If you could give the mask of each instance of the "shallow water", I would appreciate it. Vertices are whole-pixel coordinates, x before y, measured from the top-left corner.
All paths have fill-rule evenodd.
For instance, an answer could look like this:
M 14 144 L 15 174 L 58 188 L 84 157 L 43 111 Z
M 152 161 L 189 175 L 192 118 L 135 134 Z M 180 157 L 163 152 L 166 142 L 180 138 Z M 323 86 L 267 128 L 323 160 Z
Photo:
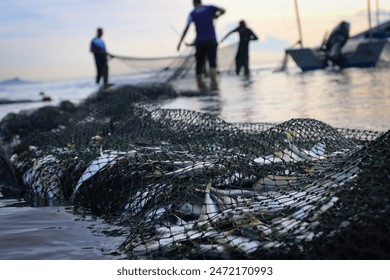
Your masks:
M 71 208 L 59 207 L 29 207 L 15 200 L 9 199 L 0 200 L 0 259 L 24 260 L 29 259 L 49 260 L 52 259 L 63 260 L 72 259 L 77 260 L 94 259 L 117 259 L 124 258 L 115 249 L 124 238 L 116 237 L 121 228 L 104 223 L 102 220 L 91 217 L 82 217 L 73 214 Z
M 244 81 L 240 77 L 220 75 L 220 91 L 216 94 L 197 94 L 191 97 L 180 97 L 164 101 L 158 104 L 161 108 L 181 108 L 214 114 L 227 122 L 264 122 L 279 123 L 294 118 L 315 118 L 336 127 L 363 129 L 385 131 L 389 130 L 390 110 L 390 81 L 388 68 L 364 69 L 349 69 L 337 72 L 318 71 L 303 73 L 293 68 L 288 72 L 272 73 L 272 69 L 259 69 L 254 71 L 250 82 Z M 125 237 L 120 234 L 120 229 L 92 217 L 81 218 L 73 213 L 71 208 L 57 207 L 31 208 L 15 200 L 0 200 L 0 259 L 118 259 L 124 257 L 117 254 L 116 248 Z M 98 88 L 88 80 L 30 84 L 18 86 L 0 87 L 0 98 L 23 99 L 33 99 L 42 90 L 54 99 L 49 104 L 55 105 L 62 100 L 68 99 L 78 103 Z M 0 105 L 0 119 L 10 112 L 39 107 L 47 104 L 39 103 Z M 194 79 L 179 80 L 173 85 L 180 91 L 194 91 Z M 125 83 L 127 80 L 117 78 L 117 83 Z
M 6 85 L 0 85 L 0 101 L 4 100 L 13 101 L 16 103 L 0 104 L 0 120 L 9 113 L 12 112 L 16 113 L 22 110 L 27 110 L 39 108 L 45 106 L 57 106 L 61 101 L 68 100 L 76 104 L 77 104 L 95 92 L 99 90 L 100 85 L 96 85 L 90 77 L 85 79 L 54 81 L 35 82 L 27 81 L 21 83 Z M 125 75 L 112 77 L 110 81 L 116 84 L 133 83 L 137 83 L 145 80 L 145 74 L 134 74 L 132 75 Z M 44 96 L 49 96 L 52 100 L 48 102 L 41 102 L 42 97 L 39 93 L 44 93 Z M 27 100 L 31 102 L 24 102 L 18 103 L 22 100 Z
M 269 69 L 254 72 L 250 82 L 242 80 L 242 78 L 235 76 L 228 77 L 224 76 L 220 77 L 220 92 L 216 95 L 190 97 L 181 97 L 166 102 L 160 107 L 165 108 L 184 108 L 214 114 L 228 122 L 264 122 L 279 123 L 294 118 L 313 118 L 327 123 L 335 127 L 351 128 L 384 131 L 390 129 L 390 84 L 388 68 L 378 68 L 374 69 L 347 69 L 340 72 L 318 71 L 303 73 L 294 69 L 289 72 L 272 73 Z M 179 81 L 176 85 L 179 89 L 185 89 L 188 85 L 188 81 L 183 82 Z

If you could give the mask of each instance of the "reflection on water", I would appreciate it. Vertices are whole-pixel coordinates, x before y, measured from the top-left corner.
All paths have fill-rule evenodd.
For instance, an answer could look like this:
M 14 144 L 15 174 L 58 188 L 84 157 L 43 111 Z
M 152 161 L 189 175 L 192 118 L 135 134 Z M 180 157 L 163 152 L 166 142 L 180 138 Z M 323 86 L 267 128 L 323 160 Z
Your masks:
M 15 260 L 20 259 L 28 260 L 33 259 L 45 260 L 54 259 L 58 260 L 63 259 L 85 260 L 86 259 L 117 259 L 124 258 L 116 251 L 117 246 L 122 242 L 124 237 L 118 237 L 117 233 L 121 231 L 121 228 L 105 224 L 102 220 L 91 217 L 82 217 L 72 214 L 72 208 L 56 207 L 44 207 L 34 208 L 28 207 L 15 200 L 10 200 L 0 199 L 0 219 L 1 223 L 0 240 L 0 259 L 4 260 L 9 259 Z
M 227 122 L 271 122 L 276 123 L 283 122 L 292 118 L 312 118 L 323 121 L 335 127 L 353 128 L 385 131 L 389 129 L 390 112 L 389 107 L 390 103 L 389 94 L 390 82 L 387 68 L 377 68 L 373 69 L 347 69 L 340 72 L 316 71 L 302 73 L 297 71 L 274 73 L 270 71 L 259 71 L 253 75 L 250 83 L 243 81 L 240 77 L 220 75 L 220 93 L 214 96 L 182 97 L 168 101 L 161 105 L 162 108 L 181 108 L 214 114 Z M 174 85 L 180 90 L 189 89 L 189 80 L 179 82 Z

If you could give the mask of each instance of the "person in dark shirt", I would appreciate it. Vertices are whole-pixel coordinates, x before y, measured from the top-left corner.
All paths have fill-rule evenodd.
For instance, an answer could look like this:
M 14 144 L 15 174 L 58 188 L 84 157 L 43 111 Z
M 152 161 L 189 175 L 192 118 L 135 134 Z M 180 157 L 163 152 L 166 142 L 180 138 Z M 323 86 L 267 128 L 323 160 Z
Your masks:
M 221 41 L 221 42 L 225 40 L 228 36 L 237 31 L 239 35 L 239 44 L 235 59 L 236 67 L 236 74 L 239 75 L 242 67 L 244 68 L 244 74 L 248 79 L 250 75 L 249 62 L 249 42 L 252 40 L 258 40 L 258 38 L 254 32 L 246 26 L 245 20 L 241 20 L 238 27 L 232 30 L 225 35 Z
M 106 49 L 104 41 L 102 40 L 103 32 L 102 28 L 98 28 L 96 37 L 93 38 L 90 45 L 90 51 L 93 53 L 95 61 L 97 72 L 96 79 L 96 83 L 99 84 L 100 82 L 101 77 L 103 77 L 104 86 L 108 88 L 108 68 L 107 57 L 114 57 L 108 53 Z
M 188 17 L 186 25 L 177 47 L 178 52 L 180 49 L 181 43 L 186 35 L 191 23 L 194 22 L 196 29 L 196 37 L 195 41 L 196 53 L 196 76 L 198 88 L 202 90 L 206 89 L 206 86 L 203 81 L 202 77 L 206 56 L 209 63 L 210 69 L 211 89 L 214 90 L 218 89 L 218 83 L 216 78 L 217 72 L 217 47 L 218 45 L 213 21 L 221 15 L 225 13 L 224 9 L 211 5 L 202 5 L 201 0 L 193 0 L 194 9 L 191 12 Z
M 337 66 L 341 67 L 342 61 L 342 56 L 341 51 L 343 47 L 346 43 L 348 41 L 349 37 L 350 23 L 343 21 L 337 25 L 332 31 L 325 43 L 326 61 L 327 66 Z

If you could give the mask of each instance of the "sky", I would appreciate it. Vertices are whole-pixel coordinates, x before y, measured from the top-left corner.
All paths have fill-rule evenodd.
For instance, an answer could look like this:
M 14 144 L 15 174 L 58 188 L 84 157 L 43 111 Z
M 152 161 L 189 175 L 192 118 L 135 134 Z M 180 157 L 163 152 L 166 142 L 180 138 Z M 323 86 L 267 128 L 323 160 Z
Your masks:
M 153 57 L 177 55 L 176 48 L 188 15 L 193 7 L 190 0 L 40 0 L 0 0 L 0 81 L 17 77 L 28 80 L 49 80 L 82 78 L 96 75 L 94 61 L 89 49 L 90 40 L 95 36 L 97 27 L 101 27 L 105 30 L 103 38 L 109 52 L 117 55 L 137 57 Z M 295 9 L 293 0 L 203 0 L 203 4 L 212 4 L 226 9 L 226 13 L 215 22 L 218 40 L 222 38 L 227 32 L 237 26 L 239 20 L 244 19 L 249 27 L 257 34 L 260 40 L 251 44 L 251 56 L 265 62 L 269 59 L 281 59 L 285 48 L 291 45 L 299 39 Z M 342 20 L 351 22 L 351 35 L 368 28 L 367 0 L 298 0 L 304 46 L 310 47 L 318 46 L 323 39 L 325 32 L 330 31 Z M 390 0 L 371 0 L 372 20 L 373 25 L 377 23 L 376 10 L 377 3 L 381 11 L 380 21 L 389 20 Z M 195 35 L 193 25 L 186 37 L 186 41 L 192 41 Z M 224 44 L 239 41 L 234 33 Z

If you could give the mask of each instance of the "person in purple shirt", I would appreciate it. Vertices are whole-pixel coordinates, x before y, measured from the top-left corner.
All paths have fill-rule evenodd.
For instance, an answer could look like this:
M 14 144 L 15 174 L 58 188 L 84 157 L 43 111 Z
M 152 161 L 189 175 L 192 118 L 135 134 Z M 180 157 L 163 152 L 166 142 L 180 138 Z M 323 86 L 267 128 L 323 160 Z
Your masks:
M 198 88 L 202 90 L 206 89 L 206 86 L 203 81 L 202 76 L 203 70 L 205 66 L 206 56 L 209 63 L 210 69 L 211 89 L 214 90 L 218 89 L 218 83 L 216 78 L 217 72 L 217 47 L 218 45 L 213 21 L 221 15 L 225 13 L 225 9 L 211 5 L 202 5 L 201 0 L 193 0 L 194 9 L 191 12 L 188 17 L 187 23 L 179 42 L 177 49 L 179 52 L 183 40 L 187 33 L 192 21 L 195 25 L 196 31 L 195 48 L 196 46 L 196 76 Z
M 102 28 L 98 28 L 96 37 L 93 38 L 90 45 L 90 50 L 94 55 L 95 62 L 97 71 L 96 82 L 98 85 L 102 76 L 103 78 L 104 86 L 108 88 L 108 68 L 107 57 L 114 57 L 106 51 L 105 42 L 102 40 L 103 32 Z

